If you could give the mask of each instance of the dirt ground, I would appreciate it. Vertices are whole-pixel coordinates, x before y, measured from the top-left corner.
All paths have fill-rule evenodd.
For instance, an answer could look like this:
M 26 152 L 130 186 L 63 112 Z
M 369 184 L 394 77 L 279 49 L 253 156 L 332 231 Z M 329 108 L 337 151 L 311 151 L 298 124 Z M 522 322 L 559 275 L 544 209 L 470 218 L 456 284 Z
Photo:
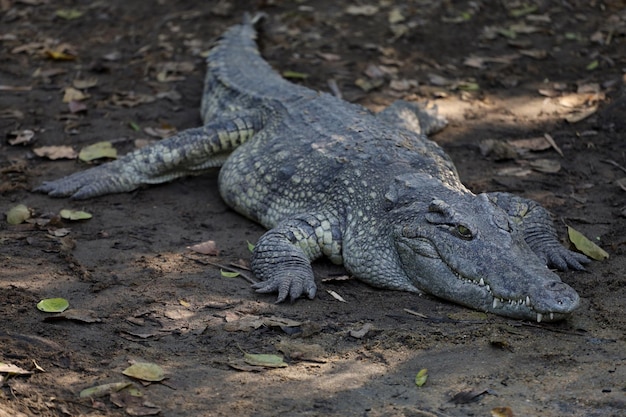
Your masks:
M 190 416 L 614 416 L 626 414 L 626 256 L 626 145 L 623 136 L 626 129 L 626 11 L 624 1 L 483 1 L 365 0 L 357 2 L 313 1 L 93 1 L 0 0 L 0 213 L 22 203 L 32 209 L 34 221 L 14 226 L 0 220 L 0 363 L 15 365 L 31 374 L 0 373 L 0 416 L 110 416 L 139 415 Z M 112 140 L 122 154 L 168 130 L 197 127 L 205 53 L 222 30 L 240 20 L 244 11 L 265 11 L 259 40 L 265 57 L 278 70 L 310 88 L 337 92 L 376 111 L 399 98 L 434 102 L 451 123 L 434 138 L 453 158 L 465 183 L 474 191 L 508 191 L 536 199 L 554 214 L 560 235 L 565 243 L 568 224 L 603 246 L 611 258 L 590 264 L 588 271 L 560 274 L 581 295 L 581 308 L 565 321 L 552 324 L 524 322 L 480 313 L 427 296 L 373 289 L 355 280 L 336 279 L 343 272 L 323 262 L 316 263 L 318 298 L 275 306 L 274 295 L 256 295 L 242 277 L 227 278 L 211 262 L 226 265 L 249 257 L 247 241 L 254 243 L 264 229 L 229 210 L 219 198 L 215 174 L 81 202 L 50 198 L 30 191 L 38 183 L 87 168 L 83 162 L 35 156 L 41 147 L 69 145 L 76 150 L 97 141 Z M 40 299 L 64 296 L 74 311 L 101 321 L 55 320 L 35 307 Z M 159 364 L 168 376 L 162 383 L 142 384 L 121 374 L 134 361 Z M 130 382 L 142 396 L 129 395 L 129 389 L 92 399 L 78 398 L 82 389 L 113 382 Z M 288 367 L 268 368 L 244 364 L 244 353 L 284 355 Z M 66 207 L 93 213 L 91 220 L 63 221 L 57 214 Z M 212 239 L 217 245 L 219 256 L 198 255 L 187 247 Z M 423 368 L 429 369 L 426 384 L 416 387 L 415 376 Z M 339 293 L 347 302 L 337 301 L 328 291 Z

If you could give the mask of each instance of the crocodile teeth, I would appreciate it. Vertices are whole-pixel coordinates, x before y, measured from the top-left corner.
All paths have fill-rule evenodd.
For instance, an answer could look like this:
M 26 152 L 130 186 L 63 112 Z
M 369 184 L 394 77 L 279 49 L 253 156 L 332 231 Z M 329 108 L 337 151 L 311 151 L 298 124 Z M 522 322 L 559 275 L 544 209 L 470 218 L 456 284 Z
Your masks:
M 527 296 L 525 300 L 527 306 L 528 305 L 529 307 L 530 303 L 530 298 Z
M 484 286 L 485 284 L 483 278 L 480 278 L 479 284 L 480 286 Z
M 539 324 L 542 320 L 543 316 L 541 313 L 537 313 L 536 319 Z
M 499 307 L 500 307 L 501 303 L 500 303 L 499 299 L 494 297 L 492 305 L 492 308 L 495 309 Z
M 551 312 L 550 315 L 550 319 L 551 321 L 554 320 L 554 313 Z
M 489 293 L 490 291 L 490 286 L 488 285 L 486 285 L 486 289 Z

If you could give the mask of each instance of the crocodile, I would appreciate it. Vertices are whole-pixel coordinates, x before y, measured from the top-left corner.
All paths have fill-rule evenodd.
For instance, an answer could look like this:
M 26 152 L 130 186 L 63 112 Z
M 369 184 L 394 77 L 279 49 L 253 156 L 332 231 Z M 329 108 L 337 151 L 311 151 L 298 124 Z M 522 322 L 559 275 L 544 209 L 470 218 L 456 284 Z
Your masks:
M 107 163 L 42 184 L 34 190 L 55 197 L 86 199 L 110 193 L 128 192 L 147 184 L 160 183 L 220 167 L 218 182 L 220 194 L 230 208 L 270 229 L 257 241 L 251 257 L 251 270 L 260 281 L 252 286 L 258 293 L 278 293 L 277 302 L 315 296 L 316 286 L 311 262 L 323 256 L 344 267 L 354 277 L 374 287 L 427 294 L 482 311 L 518 319 L 552 321 L 564 319 L 579 306 L 579 295 L 549 268 L 583 270 L 588 258 L 561 245 L 549 212 L 534 201 L 503 192 L 474 194 L 462 184 L 453 162 L 440 146 L 425 136 L 442 128 L 444 122 L 431 108 L 402 100 L 375 114 L 366 108 L 285 80 L 261 56 L 256 43 L 256 18 L 244 17 L 243 22 L 228 28 L 209 51 L 201 107 L 202 127 L 188 129 Z

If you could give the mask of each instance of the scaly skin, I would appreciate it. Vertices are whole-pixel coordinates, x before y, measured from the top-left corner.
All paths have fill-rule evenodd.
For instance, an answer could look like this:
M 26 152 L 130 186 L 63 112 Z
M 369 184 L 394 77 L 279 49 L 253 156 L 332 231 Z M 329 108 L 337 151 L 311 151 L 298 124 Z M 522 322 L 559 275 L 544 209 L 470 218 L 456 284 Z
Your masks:
M 189 130 L 104 165 L 41 185 L 36 191 L 79 199 L 136 189 L 142 185 L 168 181 L 181 176 L 200 174 L 210 167 L 221 166 L 219 181 L 221 196 L 233 209 L 271 229 L 258 241 L 252 256 L 252 271 L 262 281 L 253 287 L 260 293 L 278 292 L 278 302 L 303 296 L 314 298 L 316 291 L 311 262 L 323 255 L 342 265 L 358 279 L 381 288 L 428 293 L 476 309 L 516 318 L 551 321 L 567 317 L 580 303 L 577 293 L 546 267 L 582 269 L 587 257 L 561 247 L 548 213 L 535 202 L 504 193 L 474 195 L 462 185 L 452 162 L 439 146 L 424 136 L 442 128 L 444 121 L 414 104 L 399 101 L 378 115 L 331 96 L 288 83 L 277 75 L 257 53 L 253 23 L 249 18 L 228 30 L 210 53 L 201 111 L 205 126 Z

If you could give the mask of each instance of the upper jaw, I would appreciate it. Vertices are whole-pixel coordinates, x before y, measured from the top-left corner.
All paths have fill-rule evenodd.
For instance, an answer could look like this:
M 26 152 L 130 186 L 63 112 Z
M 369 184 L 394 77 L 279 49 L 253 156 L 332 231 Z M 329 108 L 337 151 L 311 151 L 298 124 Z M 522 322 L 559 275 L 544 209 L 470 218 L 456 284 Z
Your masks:
M 478 296 L 471 297 L 476 303 L 472 303 L 467 299 L 453 300 L 472 308 L 479 309 L 496 314 L 512 318 L 532 320 L 539 322 L 550 322 L 562 320 L 569 316 L 572 312 L 578 308 L 580 300 L 578 294 L 570 287 L 560 281 L 546 281 L 541 285 L 531 286 L 525 293 L 518 296 L 504 295 L 501 289 L 495 289 L 482 278 L 475 280 L 462 277 L 455 273 L 460 280 L 467 286 L 473 286 L 473 292 L 478 292 Z M 547 287 L 553 287 L 550 291 Z M 475 305 L 479 303 L 482 307 Z

